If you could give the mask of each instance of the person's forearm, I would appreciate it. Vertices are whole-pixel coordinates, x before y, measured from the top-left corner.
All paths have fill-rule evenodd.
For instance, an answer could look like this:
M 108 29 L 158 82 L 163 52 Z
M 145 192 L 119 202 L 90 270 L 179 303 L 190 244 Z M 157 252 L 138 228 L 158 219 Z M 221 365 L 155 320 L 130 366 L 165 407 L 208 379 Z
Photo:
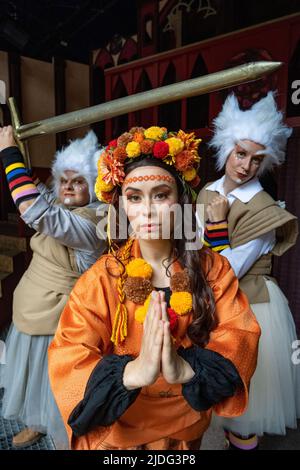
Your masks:
M 148 385 L 143 378 L 143 375 L 141 374 L 141 370 L 139 366 L 139 360 L 138 358 L 134 360 L 129 362 L 128 363 L 125 367 L 123 375 L 123 383 L 124 387 L 128 390 L 134 390 L 140 388 L 141 388 L 146 385 Z
M 214 252 L 220 252 L 226 248 L 230 247 L 229 235 L 228 230 L 228 224 L 227 220 L 221 220 L 223 221 L 213 222 L 208 221 L 205 228 L 204 237 L 205 245 L 210 247 Z
M 28 174 L 24 162 L 23 157 L 17 146 L 10 146 L 1 151 L 0 157 L 2 161 L 10 191 L 15 204 L 21 213 L 24 213 L 39 195 L 37 188 L 32 179 Z

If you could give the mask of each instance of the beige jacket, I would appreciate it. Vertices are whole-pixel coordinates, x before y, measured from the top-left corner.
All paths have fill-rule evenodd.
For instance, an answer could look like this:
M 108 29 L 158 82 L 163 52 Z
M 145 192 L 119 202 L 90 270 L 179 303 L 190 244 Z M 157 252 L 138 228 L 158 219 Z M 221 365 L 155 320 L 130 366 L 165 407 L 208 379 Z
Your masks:
M 233 203 L 228 214 L 228 229 L 231 248 L 234 248 L 244 244 L 274 229 L 276 230 L 276 243 L 271 253 L 263 256 L 256 261 L 245 275 L 240 280 L 240 286 L 247 295 L 249 299 L 250 303 L 260 303 L 269 301 L 269 296 L 265 281 L 266 277 L 276 282 L 276 280 L 270 276 L 272 267 L 272 255 L 280 256 L 295 244 L 298 234 L 298 225 L 297 218 L 282 208 L 264 191 L 260 191 L 247 203 L 243 203 L 237 198 Z M 207 205 L 219 194 L 217 192 L 205 189 L 212 183 L 208 183 L 200 192 L 197 202 Z
M 31 262 L 27 270 L 21 279 L 14 292 L 13 301 L 13 321 L 18 330 L 29 335 L 47 335 L 54 334 L 56 330 L 60 315 L 68 299 L 68 297 L 74 285 L 81 274 L 76 264 L 75 253 L 75 249 L 65 246 L 62 241 L 47 234 L 38 232 L 31 239 L 30 244 L 33 254 Z M 87 207 L 72 209 L 72 215 L 79 216 L 93 223 L 96 231 L 96 211 Z

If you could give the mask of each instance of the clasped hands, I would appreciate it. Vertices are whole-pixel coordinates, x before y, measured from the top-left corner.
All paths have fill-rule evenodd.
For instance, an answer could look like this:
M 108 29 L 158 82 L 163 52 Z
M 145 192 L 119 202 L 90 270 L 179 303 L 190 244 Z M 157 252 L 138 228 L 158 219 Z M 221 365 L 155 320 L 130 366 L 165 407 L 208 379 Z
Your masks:
M 171 338 L 170 327 L 164 293 L 153 291 L 151 295 L 151 299 L 148 311 L 145 319 L 140 354 L 135 360 L 129 362 L 124 369 L 123 380 L 124 387 L 130 390 L 151 385 L 155 383 L 159 375 L 162 374 L 166 381 L 171 384 L 182 383 L 188 382 L 195 374 L 188 362 L 178 355 Z

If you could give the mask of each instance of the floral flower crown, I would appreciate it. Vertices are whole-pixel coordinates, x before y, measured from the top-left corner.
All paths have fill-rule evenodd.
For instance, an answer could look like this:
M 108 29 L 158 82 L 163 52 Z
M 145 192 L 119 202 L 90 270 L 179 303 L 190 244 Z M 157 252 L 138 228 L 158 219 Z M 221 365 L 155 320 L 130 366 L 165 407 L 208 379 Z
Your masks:
M 101 154 L 98 163 L 98 176 L 95 185 L 95 192 L 99 200 L 107 203 L 111 202 L 116 187 L 124 182 L 125 176 L 124 165 L 139 157 L 153 157 L 171 166 L 176 170 L 185 190 L 191 194 L 193 200 L 195 200 L 197 195 L 194 189 L 200 184 L 200 178 L 197 173 L 199 165 L 200 159 L 198 152 L 198 146 L 202 139 L 196 139 L 194 133 L 186 133 L 180 129 L 178 132 L 168 132 L 165 127 L 152 126 L 147 129 L 140 127 L 134 127 L 116 139 L 111 141 Z

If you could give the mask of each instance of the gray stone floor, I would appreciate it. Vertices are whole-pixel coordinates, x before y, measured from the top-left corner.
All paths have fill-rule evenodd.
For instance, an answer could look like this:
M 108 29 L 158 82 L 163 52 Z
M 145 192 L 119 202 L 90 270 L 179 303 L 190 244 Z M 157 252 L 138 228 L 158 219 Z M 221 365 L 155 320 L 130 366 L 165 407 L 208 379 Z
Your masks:
M 0 391 L 0 450 L 16 450 L 12 445 L 12 439 L 14 435 L 21 431 L 24 427 L 21 421 L 13 420 L 8 420 L 4 419 L 1 415 L 1 400 L 3 393 L 3 388 Z M 46 436 L 41 438 L 38 442 L 31 446 L 22 450 L 55 450 L 54 446 L 50 437 Z
M 0 450 L 15 450 L 12 445 L 12 440 L 13 436 L 19 432 L 24 428 L 24 424 L 18 420 L 7 420 L 2 417 L 2 403 L 3 389 L 0 389 Z M 21 450 L 54 450 L 54 446 L 52 441 L 50 437 L 46 436 L 42 438 L 37 442 L 33 445 Z M 5 340 L 8 328 L 0 333 L 0 340 Z
M 276 436 L 266 435 L 260 439 L 260 450 L 300 450 L 300 421 L 299 419 L 297 430 L 288 430 L 286 436 Z M 224 447 L 224 435 L 222 429 L 211 426 L 205 434 L 202 442 L 201 449 L 206 450 L 222 450 Z

